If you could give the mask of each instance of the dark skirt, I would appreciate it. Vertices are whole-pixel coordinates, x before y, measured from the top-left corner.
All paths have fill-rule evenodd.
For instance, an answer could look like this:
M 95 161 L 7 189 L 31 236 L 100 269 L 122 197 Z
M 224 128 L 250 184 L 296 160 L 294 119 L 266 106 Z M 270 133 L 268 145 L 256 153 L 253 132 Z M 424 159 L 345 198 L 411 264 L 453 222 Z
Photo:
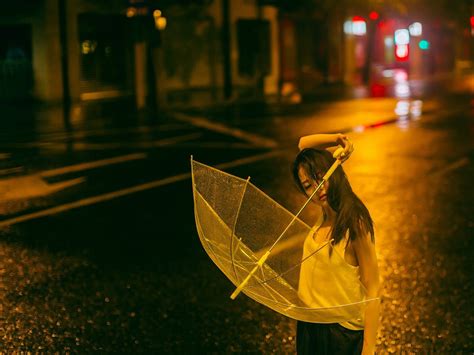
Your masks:
M 363 343 L 363 330 L 357 331 L 348 329 L 338 324 L 326 324 L 310 323 L 299 321 L 297 323 L 296 346 L 298 355 L 320 354 L 341 355 L 345 354 L 350 355 L 361 354 Z

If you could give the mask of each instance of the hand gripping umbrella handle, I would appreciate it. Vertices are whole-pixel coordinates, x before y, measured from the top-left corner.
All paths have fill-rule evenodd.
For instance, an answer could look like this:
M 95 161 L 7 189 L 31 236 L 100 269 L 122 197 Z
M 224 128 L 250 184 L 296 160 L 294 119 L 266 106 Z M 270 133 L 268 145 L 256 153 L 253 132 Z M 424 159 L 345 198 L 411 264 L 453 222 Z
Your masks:
M 338 166 L 342 164 L 341 158 L 343 157 L 341 156 L 344 151 L 344 150 L 342 147 L 337 149 L 336 150 L 333 154 L 333 156 L 336 160 L 326 173 L 323 178 L 324 181 L 328 181 L 330 177 L 336 169 Z
M 306 206 L 316 193 L 321 187 L 325 181 L 328 181 L 333 172 L 337 169 L 338 166 L 342 164 L 341 160 L 344 150 L 342 147 L 337 149 L 333 154 L 333 156 L 336 160 L 328 170 L 324 176 L 320 184 L 311 195 L 306 202 L 281 234 L 274 243 L 269 249 L 260 259 L 255 266 L 247 276 L 240 284 L 235 290 L 230 297 L 233 301 L 246 285 L 258 269 L 258 268 L 262 266 L 275 246 L 283 236 L 296 219 Z

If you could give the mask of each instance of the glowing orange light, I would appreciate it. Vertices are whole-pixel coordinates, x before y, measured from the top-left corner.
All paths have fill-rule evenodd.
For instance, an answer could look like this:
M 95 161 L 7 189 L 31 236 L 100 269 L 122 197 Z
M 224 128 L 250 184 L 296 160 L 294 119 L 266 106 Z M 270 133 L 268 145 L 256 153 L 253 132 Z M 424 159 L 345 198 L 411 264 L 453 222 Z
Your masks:
M 377 12 L 373 11 L 371 13 L 370 11 L 369 18 L 372 20 L 377 20 L 379 18 L 379 14 Z
M 134 17 L 136 14 L 137 16 L 137 9 L 134 7 L 131 7 L 127 8 L 126 12 L 126 16 L 129 18 Z
M 155 25 L 156 29 L 160 30 L 164 30 L 166 28 L 167 24 L 167 19 L 165 17 L 159 16 L 161 17 L 155 17 Z

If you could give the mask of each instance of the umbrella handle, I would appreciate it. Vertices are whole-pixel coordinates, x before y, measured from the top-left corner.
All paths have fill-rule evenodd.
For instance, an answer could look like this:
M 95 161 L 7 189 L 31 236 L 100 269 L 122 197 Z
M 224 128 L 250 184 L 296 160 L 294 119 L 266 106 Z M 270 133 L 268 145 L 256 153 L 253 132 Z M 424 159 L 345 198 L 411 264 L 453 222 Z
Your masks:
M 268 257 L 270 253 L 269 249 L 262 257 L 257 263 L 257 264 L 247 276 L 240 284 L 235 290 L 230 297 L 233 301 L 246 285 L 255 272 L 257 271 L 259 267 L 261 267 Z
M 341 157 L 342 159 L 342 154 L 344 151 L 344 149 L 342 147 L 337 149 L 336 150 L 333 154 L 333 156 L 336 160 L 329 169 L 326 173 L 323 178 L 324 181 L 328 181 L 330 177 L 337 168 L 338 166 L 342 164 Z

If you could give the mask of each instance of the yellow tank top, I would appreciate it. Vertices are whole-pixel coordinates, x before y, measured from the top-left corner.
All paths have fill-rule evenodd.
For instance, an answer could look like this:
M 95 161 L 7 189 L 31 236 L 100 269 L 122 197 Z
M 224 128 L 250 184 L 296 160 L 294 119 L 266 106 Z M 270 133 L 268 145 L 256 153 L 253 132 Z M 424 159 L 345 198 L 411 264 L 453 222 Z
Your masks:
M 299 296 L 308 306 L 313 308 L 326 307 L 335 307 L 343 305 L 361 302 L 365 300 L 366 291 L 364 286 L 360 281 L 359 267 L 351 265 L 344 259 L 345 251 L 348 239 L 348 235 L 335 246 L 332 241 L 320 244 L 316 243 L 313 237 L 314 233 L 318 229 L 322 221 L 318 221 L 318 225 L 312 228 L 305 241 L 303 253 L 303 261 L 301 265 L 298 292 Z M 338 323 L 344 327 L 353 330 L 362 330 L 364 327 L 364 313 L 360 307 L 359 311 L 350 315 L 355 317 L 348 321 Z

